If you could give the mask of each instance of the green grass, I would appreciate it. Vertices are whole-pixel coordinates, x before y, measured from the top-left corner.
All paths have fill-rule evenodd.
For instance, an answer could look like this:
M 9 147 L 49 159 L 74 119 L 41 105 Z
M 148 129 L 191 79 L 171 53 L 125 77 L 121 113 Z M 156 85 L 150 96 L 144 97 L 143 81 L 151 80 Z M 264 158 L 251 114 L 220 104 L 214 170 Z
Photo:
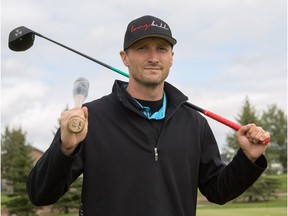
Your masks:
M 275 207 L 271 208 L 241 208 L 221 209 L 198 209 L 196 215 L 199 216 L 286 216 L 287 214 L 287 208 L 283 207 Z
M 224 205 L 218 205 L 207 202 L 202 203 L 197 205 L 197 216 L 253 216 L 286 216 L 287 214 L 287 196 L 279 196 L 278 198 L 272 199 L 268 202 L 248 203 L 230 202 Z
M 280 183 L 280 185 L 276 192 L 287 192 L 287 174 L 282 174 L 284 175 L 273 175 L 269 176 L 269 178 L 274 179 L 278 179 Z
M 287 196 L 280 196 L 276 198 L 274 198 L 272 199 L 267 202 L 254 202 L 250 203 L 244 202 L 237 202 L 233 201 L 229 202 L 224 205 L 219 205 L 211 203 L 206 201 L 207 202 L 198 203 L 198 207 L 199 209 L 208 208 L 212 208 L 216 209 L 221 208 L 219 209 L 234 208 L 264 208 L 283 207 L 287 207 Z

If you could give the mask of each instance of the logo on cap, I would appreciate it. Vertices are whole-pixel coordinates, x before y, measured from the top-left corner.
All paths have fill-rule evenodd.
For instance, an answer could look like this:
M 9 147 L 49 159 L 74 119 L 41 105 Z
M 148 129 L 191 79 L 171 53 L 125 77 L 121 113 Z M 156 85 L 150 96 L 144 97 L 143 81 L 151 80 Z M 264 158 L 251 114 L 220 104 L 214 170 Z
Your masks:
M 126 32 L 124 38 L 124 50 L 128 48 L 130 46 L 137 41 L 146 37 L 159 37 L 164 39 L 168 41 L 172 46 L 176 44 L 176 39 L 173 38 L 172 35 L 171 31 L 169 27 L 165 22 L 160 19 L 156 17 L 150 16 L 147 15 L 136 19 L 132 21 L 128 24 Z
M 151 24 L 145 24 L 137 27 L 131 26 L 131 32 L 133 32 L 139 29 L 145 28 L 143 29 L 146 30 L 151 27 L 157 27 L 165 30 L 169 30 L 169 29 L 165 23 L 164 26 L 162 22 L 160 25 L 155 24 L 155 20 L 153 20 Z

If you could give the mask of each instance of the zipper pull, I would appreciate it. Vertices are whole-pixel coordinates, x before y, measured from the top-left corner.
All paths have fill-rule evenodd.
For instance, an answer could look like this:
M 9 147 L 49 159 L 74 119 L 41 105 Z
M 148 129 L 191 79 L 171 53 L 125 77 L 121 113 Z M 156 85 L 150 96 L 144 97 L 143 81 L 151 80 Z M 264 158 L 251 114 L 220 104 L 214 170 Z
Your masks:
M 154 150 L 155 157 L 155 161 L 158 161 L 158 154 L 157 147 L 155 147 Z

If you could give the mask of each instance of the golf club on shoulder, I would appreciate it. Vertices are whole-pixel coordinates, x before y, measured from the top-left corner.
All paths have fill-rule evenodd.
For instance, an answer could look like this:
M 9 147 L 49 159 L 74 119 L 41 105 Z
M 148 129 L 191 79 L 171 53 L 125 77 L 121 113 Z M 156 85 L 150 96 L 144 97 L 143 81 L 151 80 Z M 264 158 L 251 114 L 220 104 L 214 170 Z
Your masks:
M 42 35 L 34 31 L 29 29 L 24 26 L 20 26 L 11 31 L 9 35 L 9 41 L 8 45 L 11 50 L 16 51 L 24 51 L 32 47 L 34 43 L 35 38 L 35 34 L 36 35 L 45 39 L 51 42 L 69 50 L 90 60 L 107 68 L 128 78 L 129 76 L 130 75 L 120 70 L 100 61 L 84 54 L 80 52 L 62 44 Z M 188 102 L 185 102 L 188 106 L 221 123 L 237 131 L 241 128 L 241 126 L 212 112 L 209 111 L 192 104 Z M 262 144 L 267 145 L 270 140 L 270 138 L 266 138 L 262 143 Z

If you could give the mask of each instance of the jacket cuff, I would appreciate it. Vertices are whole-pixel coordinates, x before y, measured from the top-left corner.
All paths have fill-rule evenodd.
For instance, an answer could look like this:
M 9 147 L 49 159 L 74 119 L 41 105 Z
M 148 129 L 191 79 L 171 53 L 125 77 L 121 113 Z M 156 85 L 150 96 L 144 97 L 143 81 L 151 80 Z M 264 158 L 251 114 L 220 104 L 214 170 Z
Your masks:
M 76 148 L 72 154 L 68 156 L 69 155 L 64 154 L 64 153 L 61 148 L 61 134 L 60 129 L 56 135 L 55 140 L 54 138 L 54 143 L 57 147 L 56 146 L 57 150 L 57 154 L 64 156 L 64 157 L 73 158 L 79 155 L 80 151 L 81 151 L 82 143 L 82 142 L 78 144 L 77 148 Z
M 257 159 L 254 163 L 251 161 L 250 160 L 245 154 L 241 148 L 240 148 L 237 153 L 237 157 L 238 156 L 252 165 L 259 169 L 264 171 L 267 167 L 267 161 L 264 155 L 263 154 L 259 157 Z

